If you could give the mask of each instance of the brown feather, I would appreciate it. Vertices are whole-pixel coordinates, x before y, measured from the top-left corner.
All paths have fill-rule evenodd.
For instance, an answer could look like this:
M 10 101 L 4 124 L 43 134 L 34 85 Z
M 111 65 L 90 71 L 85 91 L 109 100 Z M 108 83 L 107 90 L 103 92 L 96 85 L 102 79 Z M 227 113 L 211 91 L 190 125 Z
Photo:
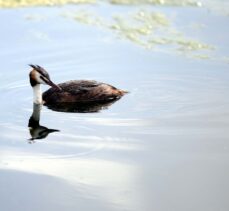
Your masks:
M 96 102 L 105 101 L 103 102 L 109 101 L 113 99 L 117 99 L 124 95 L 126 92 L 122 90 L 120 90 L 108 84 L 96 82 L 97 81 L 78 80 L 74 80 L 72 81 L 68 81 L 64 83 L 58 84 L 58 86 L 60 86 L 62 90 L 60 91 L 55 90 L 57 89 L 51 88 L 43 93 L 43 100 L 44 100 L 46 104 L 62 103 L 83 102 Z

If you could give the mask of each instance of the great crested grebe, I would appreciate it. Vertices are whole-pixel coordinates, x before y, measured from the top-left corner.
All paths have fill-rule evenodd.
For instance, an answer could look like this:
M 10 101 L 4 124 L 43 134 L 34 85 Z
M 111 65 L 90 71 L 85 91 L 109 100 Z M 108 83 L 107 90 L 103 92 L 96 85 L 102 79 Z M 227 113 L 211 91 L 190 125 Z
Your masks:
M 108 84 L 94 81 L 90 80 L 73 80 L 62 83 L 57 85 L 52 82 L 49 75 L 45 69 L 37 65 L 29 65 L 33 68 L 29 75 L 30 79 L 30 83 L 33 88 L 34 102 L 36 104 L 56 105 L 62 103 L 93 103 L 108 102 L 116 100 L 122 97 L 127 92 L 116 88 Z M 40 84 L 50 85 L 52 88 L 49 89 L 42 94 L 41 91 Z

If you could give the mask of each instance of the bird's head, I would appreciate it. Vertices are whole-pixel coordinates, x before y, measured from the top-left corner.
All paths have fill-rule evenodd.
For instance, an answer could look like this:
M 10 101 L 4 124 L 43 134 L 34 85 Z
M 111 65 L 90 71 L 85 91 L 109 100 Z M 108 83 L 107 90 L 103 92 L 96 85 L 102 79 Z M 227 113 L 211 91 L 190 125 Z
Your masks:
M 32 87 L 36 86 L 37 84 L 41 84 L 48 85 L 58 90 L 61 90 L 61 88 L 57 85 L 51 81 L 50 77 L 47 71 L 43 68 L 38 65 L 34 65 L 30 64 L 29 66 L 33 68 L 32 69 L 29 75 L 30 79 L 30 83 Z

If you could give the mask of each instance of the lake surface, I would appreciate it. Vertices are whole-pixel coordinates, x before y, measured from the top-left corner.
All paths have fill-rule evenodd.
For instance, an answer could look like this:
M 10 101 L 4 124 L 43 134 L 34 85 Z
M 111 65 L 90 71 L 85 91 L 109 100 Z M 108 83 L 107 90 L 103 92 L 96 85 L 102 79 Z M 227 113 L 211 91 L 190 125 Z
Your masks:
M 1 56 L 0 79 L 0 204 L 1 210 L 8 211 L 20 210 L 25 211 L 67 210 L 132 211 L 194 211 L 227 211 L 229 207 L 229 131 L 229 17 L 222 1 L 206 1 L 206 6 L 200 7 L 193 6 L 117 5 L 102 2 L 98 4 L 67 5 L 60 7 L 25 7 L 12 9 L 8 8 L 0 9 L 0 23 L 1 29 L 0 38 Z M 92 79 L 105 82 L 131 92 L 106 109 L 92 113 L 77 113 L 55 112 L 43 106 L 40 115 L 40 125 L 61 131 L 48 134 L 47 138 L 31 140 L 28 122 L 33 111 L 32 92 L 28 77 L 30 63 L 42 65 L 49 73 L 53 81 L 57 83 L 73 79 Z M 138 30 L 139 24 L 129 18 L 140 11 L 144 16 L 151 12 L 159 14 L 158 25 L 149 24 L 148 20 L 142 22 L 159 30 L 157 35 L 164 36 L 163 40 L 157 40 L 155 36 L 144 31 Z M 115 15 L 120 15 L 130 23 L 122 25 L 112 25 Z M 175 30 L 175 38 L 170 39 Z M 129 28 L 131 22 L 135 28 Z M 43 91 L 49 87 L 43 86 Z

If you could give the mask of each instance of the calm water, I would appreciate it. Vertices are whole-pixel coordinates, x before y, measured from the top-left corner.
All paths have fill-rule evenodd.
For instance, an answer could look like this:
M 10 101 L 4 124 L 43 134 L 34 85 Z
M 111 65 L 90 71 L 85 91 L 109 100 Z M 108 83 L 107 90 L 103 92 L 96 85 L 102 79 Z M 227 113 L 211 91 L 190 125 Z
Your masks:
M 124 39 L 120 39 L 112 32 L 103 28 L 85 25 L 65 17 L 61 14 L 78 9 L 88 9 L 102 12 L 105 16 L 112 11 L 128 12 L 137 10 L 139 6 L 115 6 L 103 4 L 99 6 L 73 6 L 42 8 L 0 9 L 0 45 L 1 49 L 0 88 L 0 200 L 1 210 L 8 211 L 20 210 L 27 211 L 53 210 L 60 211 L 66 210 L 131 211 L 156 211 L 218 210 L 225 211 L 229 209 L 228 195 L 229 191 L 229 132 L 229 82 L 228 60 L 229 52 L 229 18 L 224 13 L 214 12 L 206 8 L 178 7 L 152 7 L 146 8 L 160 11 L 176 19 L 173 25 L 191 37 L 199 39 L 214 46 L 210 59 L 197 59 L 182 55 L 178 52 L 170 51 L 151 50 L 146 49 Z M 29 63 L 39 64 L 47 69 L 53 81 L 57 83 L 72 79 L 93 79 L 106 82 L 131 92 L 109 107 L 97 113 L 70 113 L 56 112 L 43 107 L 40 116 L 40 125 L 61 131 L 51 133 L 44 139 L 32 141 L 28 125 L 29 119 L 33 111 L 32 92 L 28 79 Z M 190 26 L 196 23 L 205 25 L 199 29 Z M 43 86 L 43 91 L 49 87 Z

